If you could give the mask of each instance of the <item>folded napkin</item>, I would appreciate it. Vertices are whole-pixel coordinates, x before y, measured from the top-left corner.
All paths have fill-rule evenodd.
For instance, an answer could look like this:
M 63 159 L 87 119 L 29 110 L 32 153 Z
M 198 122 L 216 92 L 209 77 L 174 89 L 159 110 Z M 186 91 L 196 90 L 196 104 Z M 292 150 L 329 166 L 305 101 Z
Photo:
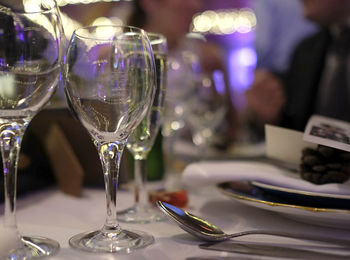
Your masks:
M 348 183 L 340 184 L 329 184 L 317 185 L 301 179 L 297 174 L 266 163 L 247 161 L 216 161 L 193 163 L 187 166 L 182 175 L 182 179 L 183 183 L 189 186 L 200 186 L 214 184 L 231 181 L 258 181 L 267 184 L 304 191 L 332 194 L 350 195 L 350 186 Z

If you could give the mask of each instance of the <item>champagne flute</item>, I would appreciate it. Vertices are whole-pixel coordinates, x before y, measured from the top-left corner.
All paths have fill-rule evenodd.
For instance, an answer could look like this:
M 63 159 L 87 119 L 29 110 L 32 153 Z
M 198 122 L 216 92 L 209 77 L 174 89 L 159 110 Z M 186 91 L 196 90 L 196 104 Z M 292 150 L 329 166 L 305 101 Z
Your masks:
M 167 42 L 164 36 L 160 34 L 148 33 L 148 35 L 153 50 L 156 67 L 156 90 L 152 105 L 144 118 L 130 136 L 127 143 L 127 147 L 134 158 L 134 179 L 135 203 L 132 207 L 118 213 L 118 219 L 121 221 L 137 223 L 147 223 L 161 220 L 165 217 L 160 211 L 150 205 L 148 201 L 148 193 L 146 187 L 147 176 L 146 167 L 146 159 L 154 143 L 160 127 L 162 112 L 163 114 L 163 105 L 165 96 L 166 82 Z
M 129 252 L 134 249 L 148 246 L 154 242 L 153 236 L 140 231 L 133 231 L 122 229 L 117 220 L 117 211 L 116 202 L 120 161 L 127 139 L 132 131 L 142 120 L 151 104 L 155 89 L 155 67 L 153 54 L 146 32 L 135 27 L 106 25 L 102 26 L 90 26 L 77 29 L 72 35 L 67 54 L 67 63 L 65 67 L 66 83 L 66 94 L 70 108 L 90 134 L 99 153 L 103 169 L 106 193 L 107 214 L 105 224 L 100 230 L 92 231 L 76 235 L 68 241 L 72 247 L 92 252 Z
M 28 10 L 28 6 L 13 2 L 11 7 L 0 4 L 0 116 L 0 143 L 4 174 L 5 207 L 3 232 L 6 232 L 9 243 L 5 251 L 9 250 L 9 252 L 0 252 L 10 259 L 29 259 L 53 254 L 59 249 L 59 245 L 56 241 L 42 237 L 21 236 L 17 228 L 16 213 L 17 166 L 20 148 L 24 133 L 31 120 L 48 101 L 56 89 L 59 79 L 63 49 L 63 32 L 58 8 L 54 1 L 39 1 L 37 6 L 31 5 Z

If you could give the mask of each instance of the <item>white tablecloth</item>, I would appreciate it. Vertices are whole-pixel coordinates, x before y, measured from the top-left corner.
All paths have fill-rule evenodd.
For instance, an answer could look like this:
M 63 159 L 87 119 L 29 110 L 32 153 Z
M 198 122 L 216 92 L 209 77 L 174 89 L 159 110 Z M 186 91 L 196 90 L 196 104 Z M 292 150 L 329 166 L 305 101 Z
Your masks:
M 85 189 L 83 198 L 77 198 L 66 195 L 57 190 L 42 191 L 25 197 L 18 200 L 17 209 L 17 219 L 20 232 L 24 235 L 34 235 L 50 237 L 60 242 L 61 248 L 57 255 L 50 258 L 55 260 L 80 259 L 101 259 L 105 260 L 118 259 L 185 259 L 189 257 L 210 256 L 238 256 L 232 253 L 204 250 L 197 247 L 201 242 L 186 233 L 172 222 L 168 220 L 161 222 L 149 224 L 128 224 L 122 223 L 122 227 L 147 231 L 155 237 L 155 243 L 147 248 L 137 250 L 129 254 L 100 254 L 83 252 L 69 247 L 68 239 L 75 234 L 99 228 L 103 225 L 105 218 L 105 196 L 103 190 Z M 274 213 L 244 205 L 226 198 L 213 187 L 203 189 L 197 189 L 189 192 L 189 211 L 195 214 L 206 218 L 229 233 L 239 231 L 254 229 L 268 229 L 299 232 L 303 232 L 316 235 L 350 239 L 349 230 L 345 230 L 329 228 L 300 223 L 286 218 Z M 124 190 L 118 192 L 118 209 L 128 208 L 133 202 L 132 191 Z M 249 236 L 243 239 L 252 241 L 266 239 L 266 237 Z M 274 242 L 281 241 L 281 238 L 269 237 L 269 241 Z M 0 235 L 0 240 L 6 239 Z M 305 242 L 295 241 L 296 244 Z M 257 259 L 253 257 L 248 259 Z M 3 215 L 0 220 L 3 220 Z

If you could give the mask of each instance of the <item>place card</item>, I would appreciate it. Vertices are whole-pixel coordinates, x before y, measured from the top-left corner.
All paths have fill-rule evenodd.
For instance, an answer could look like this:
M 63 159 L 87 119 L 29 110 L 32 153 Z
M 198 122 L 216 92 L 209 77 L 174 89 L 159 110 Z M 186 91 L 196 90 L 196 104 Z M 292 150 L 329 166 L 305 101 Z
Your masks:
M 266 153 L 267 157 L 275 159 L 297 165 L 299 165 L 302 154 L 302 150 L 307 147 L 312 148 L 316 148 L 317 146 L 316 144 L 303 140 L 303 133 L 295 130 L 275 126 L 266 124 L 265 126 L 266 142 Z
M 350 123 L 343 121 L 318 115 L 313 115 L 309 120 L 307 124 L 306 129 L 303 136 L 303 140 L 309 142 L 326 146 L 350 152 Z

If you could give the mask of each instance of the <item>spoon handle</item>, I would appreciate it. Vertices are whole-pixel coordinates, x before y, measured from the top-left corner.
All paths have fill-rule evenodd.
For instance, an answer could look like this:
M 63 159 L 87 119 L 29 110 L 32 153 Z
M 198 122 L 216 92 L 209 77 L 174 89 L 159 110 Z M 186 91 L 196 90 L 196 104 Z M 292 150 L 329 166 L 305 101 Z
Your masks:
M 233 238 L 248 235 L 270 235 L 282 237 L 286 237 L 298 239 L 314 241 L 330 243 L 336 245 L 341 245 L 345 246 L 350 247 L 350 240 L 340 239 L 334 238 L 320 237 L 312 235 L 296 233 L 290 233 L 277 231 L 257 230 L 252 230 L 248 231 L 244 231 L 229 235 L 228 234 L 228 238 Z

